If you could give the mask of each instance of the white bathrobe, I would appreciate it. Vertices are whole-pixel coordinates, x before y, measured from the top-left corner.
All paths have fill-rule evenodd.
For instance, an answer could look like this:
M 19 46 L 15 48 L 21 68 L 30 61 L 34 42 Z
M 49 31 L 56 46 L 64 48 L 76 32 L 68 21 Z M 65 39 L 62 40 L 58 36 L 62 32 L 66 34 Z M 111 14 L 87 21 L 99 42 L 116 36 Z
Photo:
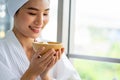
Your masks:
M 12 31 L 8 31 L 5 38 L 0 40 L 0 80 L 20 80 L 21 77 L 25 72 L 28 68 L 30 63 L 26 55 L 24 50 L 23 49 L 23 48 Z M 65 55 L 64 53 L 62 56 L 62 57 L 55 65 L 50 71 L 50 73 L 49 73 L 53 79 L 54 80 L 80 80 L 80 78 L 78 74 L 73 67 L 70 62 Z M 39 76 L 36 80 L 41 80 Z

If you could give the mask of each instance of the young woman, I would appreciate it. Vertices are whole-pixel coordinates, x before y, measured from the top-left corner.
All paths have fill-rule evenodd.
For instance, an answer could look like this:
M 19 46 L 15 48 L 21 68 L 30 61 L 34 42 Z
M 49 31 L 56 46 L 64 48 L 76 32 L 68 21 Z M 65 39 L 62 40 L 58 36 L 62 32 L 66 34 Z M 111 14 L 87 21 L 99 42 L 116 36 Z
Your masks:
M 4 39 L 0 40 L 0 80 L 80 80 L 80 78 L 78 74 L 73 67 L 65 55 L 64 53 L 63 55 L 64 50 L 63 48 L 57 51 L 56 51 L 53 49 L 51 49 L 45 53 L 42 57 L 40 55 L 41 53 L 45 48 L 46 47 L 40 48 L 38 52 L 34 52 L 33 47 L 32 49 L 32 44 L 40 35 L 42 30 L 48 22 L 49 20 L 49 0 L 8 0 L 7 2 L 7 6 L 8 12 L 14 19 L 13 29 L 7 32 L 6 36 Z

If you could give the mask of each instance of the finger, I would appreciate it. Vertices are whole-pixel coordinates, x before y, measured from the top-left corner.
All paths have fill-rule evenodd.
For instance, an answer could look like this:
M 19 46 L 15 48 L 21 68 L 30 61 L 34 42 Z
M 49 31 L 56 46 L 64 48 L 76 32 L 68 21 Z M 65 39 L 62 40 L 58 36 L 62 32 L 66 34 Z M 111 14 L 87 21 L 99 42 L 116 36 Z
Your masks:
M 58 52 L 57 50 L 54 62 L 55 64 L 58 60 Z
M 55 57 L 53 55 L 53 58 L 52 58 L 47 66 L 47 70 L 51 69 L 50 68 L 54 66 L 55 62 Z
M 50 57 L 52 58 L 44 65 L 47 65 L 47 67 L 52 63 L 54 63 L 54 56 Z
M 64 48 L 61 48 L 61 53 L 65 52 L 64 51 Z
M 46 60 L 49 56 L 53 56 L 55 54 L 55 50 L 53 49 L 51 49 L 47 51 L 41 58 L 44 60 Z
M 39 54 L 37 58 L 41 58 L 42 56 Z
M 39 55 L 43 52 L 41 51 L 44 51 L 45 47 L 41 47 L 35 54 L 36 59 L 37 58 L 40 58 L 41 55 Z
M 51 64 L 54 60 L 53 56 L 51 57 L 50 55 L 50 57 L 45 60 L 46 61 L 40 62 L 40 68 L 45 67 L 43 68 L 47 68 L 49 64 Z M 41 65 L 41 63 L 42 63 L 42 64 Z
M 41 53 L 45 48 L 46 47 L 40 47 L 38 51 L 37 52 L 37 53 Z
M 43 56 L 40 58 L 39 59 L 39 67 L 40 69 L 44 69 L 45 70 L 49 64 L 50 64 L 53 59 L 52 57 L 54 56 L 50 56 L 45 59 L 46 60 L 40 59 L 43 58 Z
M 51 56 L 47 57 L 43 62 L 43 66 L 44 64 L 45 66 L 52 60 L 53 56 Z
M 52 58 L 53 56 L 53 54 L 55 51 L 51 49 L 52 50 L 49 50 L 46 54 L 39 58 L 39 63 L 42 63 L 40 64 L 45 66 Z
M 60 50 L 56 51 L 56 56 L 57 60 L 60 59 L 61 55 L 61 49 L 58 49 Z

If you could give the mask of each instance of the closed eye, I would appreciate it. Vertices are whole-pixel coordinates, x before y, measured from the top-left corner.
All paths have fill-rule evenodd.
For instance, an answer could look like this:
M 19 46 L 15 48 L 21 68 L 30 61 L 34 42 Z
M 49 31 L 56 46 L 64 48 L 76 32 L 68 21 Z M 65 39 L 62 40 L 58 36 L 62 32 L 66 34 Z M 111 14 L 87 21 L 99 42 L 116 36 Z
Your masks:
M 49 14 L 44 14 L 44 16 L 47 16 Z
M 37 15 L 34 13 L 28 13 L 31 15 Z

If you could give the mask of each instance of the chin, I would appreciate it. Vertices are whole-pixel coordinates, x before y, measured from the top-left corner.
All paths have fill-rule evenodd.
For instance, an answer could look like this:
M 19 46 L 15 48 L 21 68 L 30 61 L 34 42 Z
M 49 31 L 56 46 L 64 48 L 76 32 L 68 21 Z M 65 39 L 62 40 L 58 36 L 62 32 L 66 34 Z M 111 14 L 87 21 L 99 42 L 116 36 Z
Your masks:
M 40 35 L 35 35 L 31 37 L 34 39 L 40 37 Z

